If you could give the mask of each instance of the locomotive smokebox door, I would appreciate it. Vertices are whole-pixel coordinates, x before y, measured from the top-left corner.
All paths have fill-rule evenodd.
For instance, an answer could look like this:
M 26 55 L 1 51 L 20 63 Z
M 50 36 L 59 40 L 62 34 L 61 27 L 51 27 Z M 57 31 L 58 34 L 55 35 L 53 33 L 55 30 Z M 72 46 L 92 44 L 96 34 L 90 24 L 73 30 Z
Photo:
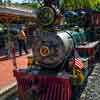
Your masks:
M 33 40 L 33 46 L 32 48 L 34 57 L 33 57 L 35 60 L 36 61 L 40 64 L 41 67 L 48 68 L 56 68 L 64 61 L 65 57 L 69 56 L 73 48 L 73 41 L 69 34 L 65 32 L 42 32 L 36 35 L 35 36 Z
M 53 68 L 60 64 L 64 59 L 64 56 L 65 48 L 62 41 L 55 33 L 51 33 L 47 32 L 48 33 L 41 33 L 41 35 L 39 35 L 35 37 L 34 37 L 33 41 L 33 45 L 32 49 L 33 51 L 34 59 L 39 62 L 40 65 L 47 68 Z

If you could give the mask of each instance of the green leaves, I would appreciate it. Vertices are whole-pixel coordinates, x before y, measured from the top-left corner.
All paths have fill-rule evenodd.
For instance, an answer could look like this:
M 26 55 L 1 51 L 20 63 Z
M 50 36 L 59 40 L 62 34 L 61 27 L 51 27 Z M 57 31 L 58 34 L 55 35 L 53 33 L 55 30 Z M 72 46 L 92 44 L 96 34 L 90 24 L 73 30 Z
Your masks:
M 32 4 L 32 8 L 39 8 L 39 4 L 37 3 L 32 3 L 31 6 Z
M 73 10 L 81 8 L 93 8 L 94 9 L 96 7 L 99 2 L 100 4 L 100 0 L 62 0 L 61 7 L 62 8 L 70 10 Z

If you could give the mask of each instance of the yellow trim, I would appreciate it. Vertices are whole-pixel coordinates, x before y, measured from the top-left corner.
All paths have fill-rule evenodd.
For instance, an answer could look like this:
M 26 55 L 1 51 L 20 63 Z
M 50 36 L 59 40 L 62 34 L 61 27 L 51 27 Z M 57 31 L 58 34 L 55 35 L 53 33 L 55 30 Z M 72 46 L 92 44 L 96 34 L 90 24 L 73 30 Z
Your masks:
M 85 77 L 83 73 L 80 69 L 73 68 L 73 74 L 74 78 L 76 75 L 77 77 L 80 81 L 84 81 L 85 79 Z
M 43 46 L 40 48 L 40 52 L 41 56 L 48 56 L 49 54 L 49 48 L 47 46 Z

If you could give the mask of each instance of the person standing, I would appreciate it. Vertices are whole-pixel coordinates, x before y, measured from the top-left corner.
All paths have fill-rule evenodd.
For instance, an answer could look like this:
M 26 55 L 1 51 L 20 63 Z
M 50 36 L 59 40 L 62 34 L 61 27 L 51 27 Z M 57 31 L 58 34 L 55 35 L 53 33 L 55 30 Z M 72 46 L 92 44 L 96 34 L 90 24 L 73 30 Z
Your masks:
M 22 54 L 22 48 L 24 50 L 26 54 L 28 53 L 26 45 L 26 41 L 27 39 L 26 35 L 24 31 L 24 29 L 20 29 L 22 30 L 18 33 L 18 40 L 19 52 L 20 57 Z

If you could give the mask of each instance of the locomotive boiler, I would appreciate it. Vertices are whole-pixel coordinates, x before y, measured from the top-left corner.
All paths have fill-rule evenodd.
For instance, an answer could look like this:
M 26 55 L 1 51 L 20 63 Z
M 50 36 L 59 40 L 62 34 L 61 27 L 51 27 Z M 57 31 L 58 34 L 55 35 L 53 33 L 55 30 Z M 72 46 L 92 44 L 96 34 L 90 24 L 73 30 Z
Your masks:
M 34 61 L 38 62 L 38 64 L 42 67 L 49 68 L 53 68 L 58 67 L 62 62 L 63 64 L 64 60 L 68 58 L 68 56 L 69 58 L 72 52 L 75 48 L 77 45 L 82 44 L 86 41 L 86 37 L 85 33 L 80 31 L 80 32 L 71 31 L 65 30 L 67 31 L 50 32 L 42 32 L 38 34 L 38 33 L 34 36 L 33 41 L 32 49 L 33 53 L 33 57 Z

